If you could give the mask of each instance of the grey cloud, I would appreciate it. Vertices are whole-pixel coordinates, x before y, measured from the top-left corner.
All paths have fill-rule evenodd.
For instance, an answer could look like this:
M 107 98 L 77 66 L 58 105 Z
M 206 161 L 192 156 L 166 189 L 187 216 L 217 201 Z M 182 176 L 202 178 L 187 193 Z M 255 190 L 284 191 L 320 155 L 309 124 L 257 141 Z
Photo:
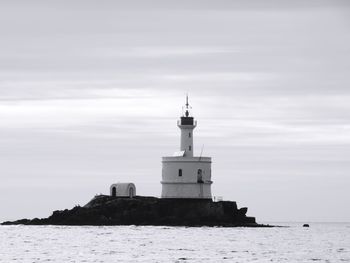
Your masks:
M 64 1 L 9 1 L 0 3 L 0 176 L 2 180 L 0 200 L 7 200 L 8 194 L 15 193 L 19 198 L 13 201 L 20 207 L 21 195 L 26 195 L 34 202 L 40 202 L 40 195 L 34 192 L 51 193 L 54 200 L 32 210 L 14 210 L 8 205 L 2 210 L 7 220 L 30 216 L 45 216 L 54 209 L 68 207 L 88 200 L 94 193 L 105 191 L 110 183 L 116 181 L 134 181 L 143 195 L 160 194 L 160 157 L 177 150 L 179 137 L 176 123 L 185 94 L 189 92 L 194 115 L 198 120 L 195 136 L 196 151 L 204 144 L 205 155 L 213 156 L 213 177 L 215 194 L 251 207 L 251 214 L 262 220 L 349 220 L 350 214 L 338 215 L 337 209 L 347 205 L 348 193 L 344 186 L 349 184 L 349 109 L 350 28 L 349 1 L 269 1 Z M 324 203 L 338 203 L 329 210 L 324 211 Z M 313 207 L 314 215 L 307 215 L 308 205 Z M 285 202 L 291 210 L 285 211 Z

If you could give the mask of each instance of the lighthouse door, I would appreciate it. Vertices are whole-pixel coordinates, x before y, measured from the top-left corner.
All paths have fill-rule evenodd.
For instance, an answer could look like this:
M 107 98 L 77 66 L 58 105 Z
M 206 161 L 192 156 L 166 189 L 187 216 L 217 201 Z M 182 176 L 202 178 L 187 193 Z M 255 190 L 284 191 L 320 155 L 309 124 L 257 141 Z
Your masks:
M 203 183 L 202 172 L 202 170 L 200 169 L 198 169 L 197 174 L 197 183 Z
M 203 185 L 204 181 L 203 183 L 202 170 L 200 169 L 198 169 L 197 174 L 197 182 L 199 185 L 200 195 L 199 193 L 199 198 L 203 198 Z

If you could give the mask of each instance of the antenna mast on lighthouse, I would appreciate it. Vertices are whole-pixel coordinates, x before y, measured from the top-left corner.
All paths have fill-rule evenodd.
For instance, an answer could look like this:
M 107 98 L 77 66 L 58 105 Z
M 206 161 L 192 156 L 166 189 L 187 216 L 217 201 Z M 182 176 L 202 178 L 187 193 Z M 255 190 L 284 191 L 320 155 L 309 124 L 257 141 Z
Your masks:
M 185 117 L 190 117 L 190 111 L 192 107 L 190 106 L 188 98 L 188 93 L 186 94 L 186 98 L 185 111 L 183 108 L 183 113 Z

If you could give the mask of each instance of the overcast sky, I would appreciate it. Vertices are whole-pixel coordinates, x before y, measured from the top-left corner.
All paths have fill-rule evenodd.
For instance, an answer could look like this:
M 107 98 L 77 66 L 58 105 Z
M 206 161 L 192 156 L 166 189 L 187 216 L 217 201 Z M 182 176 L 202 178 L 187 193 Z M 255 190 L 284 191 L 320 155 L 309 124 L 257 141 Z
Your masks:
M 237 201 L 239 207 L 248 206 L 248 214 L 257 217 L 257 221 L 350 221 L 350 5 L 349 1 L 132 1 L 11 1 L 0 2 L 0 221 L 22 218 L 47 217 L 53 210 L 70 208 L 77 204 L 84 205 L 97 193 L 108 193 L 110 183 L 131 181 L 135 183 L 139 195 L 161 195 L 161 157 L 179 150 L 180 132 L 176 125 L 187 91 L 198 123 L 194 137 L 195 151 L 198 155 L 203 144 L 203 155 L 212 157 L 213 195 Z

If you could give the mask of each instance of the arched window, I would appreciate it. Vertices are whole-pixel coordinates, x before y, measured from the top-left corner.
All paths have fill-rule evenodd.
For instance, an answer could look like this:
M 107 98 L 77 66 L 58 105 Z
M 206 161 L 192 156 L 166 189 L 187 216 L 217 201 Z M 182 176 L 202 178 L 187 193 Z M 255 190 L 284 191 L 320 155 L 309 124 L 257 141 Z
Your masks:
M 198 169 L 197 174 L 197 183 L 203 183 L 202 173 L 202 169 Z
M 191 132 L 189 132 L 189 138 L 191 138 Z
M 191 149 L 191 145 L 189 145 L 189 151 L 191 151 L 192 147 Z
M 178 172 L 178 176 L 181 177 L 182 175 L 182 169 L 179 169 Z

